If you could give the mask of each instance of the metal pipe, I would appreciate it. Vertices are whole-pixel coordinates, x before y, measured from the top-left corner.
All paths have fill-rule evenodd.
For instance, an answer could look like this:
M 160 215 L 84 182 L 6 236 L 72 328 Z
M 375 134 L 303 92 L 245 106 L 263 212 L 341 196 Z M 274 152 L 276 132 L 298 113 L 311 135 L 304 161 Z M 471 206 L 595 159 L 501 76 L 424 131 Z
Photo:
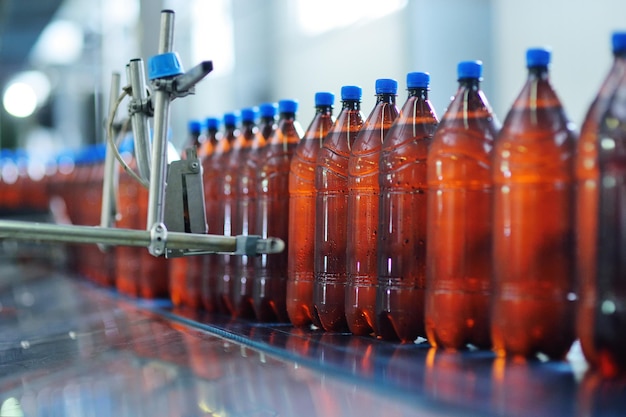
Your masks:
M 134 112 L 131 116 L 132 127 L 135 146 L 135 153 L 139 174 L 145 181 L 149 178 L 151 174 L 149 154 L 150 156 L 150 143 L 148 117 L 141 112 Z M 147 98 L 146 84 L 145 77 L 143 60 L 139 58 L 130 60 L 128 69 L 129 79 L 132 91 L 132 98 L 137 103 L 143 103 Z
M 75 225 L 65 225 L 8 220 L 0 220 L 0 239 L 25 240 L 39 242 L 77 243 L 130 246 L 148 248 L 151 243 L 151 235 L 150 231 L 131 229 L 109 228 Z M 239 248 L 244 247 L 247 239 L 255 245 L 251 251 L 275 253 L 282 251 L 285 244 L 279 239 L 260 239 L 254 236 L 229 236 L 198 234 L 178 232 L 167 232 L 166 245 L 167 249 L 213 252 L 234 253 Z
M 116 160 L 112 150 L 110 141 L 106 141 L 106 151 L 103 178 L 103 185 L 100 227 L 111 227 L 117 213 L 116 200 L 117 180 L 118 180 Z M 109 101 L 109 109 L 107 119 L 114 116 L 115 106 L 121 86 L 121 78 L 119 73 L 115 72 L 112 74 Z M 108 135 L 108 128 L 106 133 Z
M 173 48 L 174 30 L 174 11 L 172 10 L 166 9 L 161 11 L 161 15 L 160 28 L 158 54 L 162 54 L 172 52 Z
M 149 197 L 146 229 L 149 230 L 156 224 L 164 222 L 164 209 L 166 178 L 167 158 L 167 127 L 169 124 L 169 115 L 170 93 L 158 88 L 153 94 L 154 102 L 154 131 L 152 147 L 152 160 L 150 176 Z M 174 12 L 170 10 L 163 10 L 161 14 L 161 20 L 159 44 L 159 54 L 171 52 L 173 47 L 174 16 Z

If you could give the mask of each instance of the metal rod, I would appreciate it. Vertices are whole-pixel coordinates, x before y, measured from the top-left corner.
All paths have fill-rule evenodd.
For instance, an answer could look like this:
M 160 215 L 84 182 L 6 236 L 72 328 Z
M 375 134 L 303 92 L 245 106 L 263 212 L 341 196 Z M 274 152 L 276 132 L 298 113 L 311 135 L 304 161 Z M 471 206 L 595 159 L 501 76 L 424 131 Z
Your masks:
M 172 10 L 166 9 L 161 11 L 160 31 L 159 38 L 158 54 L 162 54 L 170 52 L 173 50 L 174 26 L 174 11 Z
M 114 219 L 117 213 L 116 201 L 117 179 L 117 165 L 110 141 L 106 141 L 106 150 L 103 180 L 102 202 L 100 224 L 101 227 L 112 227 Z M 111 78 L 111 82 L 109 102 L 109 110 L 106 118 L 112 117 L 115 110 L 115 104 L 117 100 L 121 86 L 121 78 L 119 73 L 114 72 Z
M 149 154 L 150 156 L 150 144 L 148 118 L 146 115 L 140 112 L 134 112 L 131 117 L 132 127 L 135 146 L 135 154 L 139 173 L 142 178 L 147 180 L 151 174 Z M 128 70 L 133 100 L 140 103 L 147 99 L 147 94 L 145 77 L 143 59 L 132 59 L 129 64 Z
M 149 197 L 146 229 L 149 230 L 157 223 L 163 223 L 164 219 L 164 209 L 166 178 L 167 158 L 167 127 L 169 124 L 169 115 L 170 93 L 158 88 L 153 94 L 154 100 L 154 131 L 152 147 L 152 160 L 150 176 Z M 163 10 L 161 14 L 161 20 L 159 44 L 159 54 L 171 52 L 173 47 L 174 16 L 174 12 L 170 10 Z

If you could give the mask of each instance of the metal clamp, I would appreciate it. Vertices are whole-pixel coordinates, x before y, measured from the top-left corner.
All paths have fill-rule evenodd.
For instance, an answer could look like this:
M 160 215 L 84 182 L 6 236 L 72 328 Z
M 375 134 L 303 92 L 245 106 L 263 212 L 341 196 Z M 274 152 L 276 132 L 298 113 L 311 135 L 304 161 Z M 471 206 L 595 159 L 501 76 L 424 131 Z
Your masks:
M 156 223 L 150 230 L 150 244 L 148 247 L 149 252 L 154 256 L 158 257 L 159 256 L 164 255 L 167 241 L 167 236 L 168 234 L 166 226 L 162 223 Z

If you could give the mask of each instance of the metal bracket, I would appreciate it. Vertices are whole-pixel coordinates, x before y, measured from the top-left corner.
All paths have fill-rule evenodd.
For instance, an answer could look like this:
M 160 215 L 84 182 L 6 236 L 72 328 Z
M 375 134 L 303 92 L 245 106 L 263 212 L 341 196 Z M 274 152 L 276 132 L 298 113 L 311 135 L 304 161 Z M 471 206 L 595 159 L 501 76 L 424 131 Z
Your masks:
M 156 223 L 150 230 L 150 244 L 148 247 L 149 252 L 154 256 L 158 257 L 159 256 L 164 255 L 167 242 L 168 232 L 166 226 L 162 223 Z

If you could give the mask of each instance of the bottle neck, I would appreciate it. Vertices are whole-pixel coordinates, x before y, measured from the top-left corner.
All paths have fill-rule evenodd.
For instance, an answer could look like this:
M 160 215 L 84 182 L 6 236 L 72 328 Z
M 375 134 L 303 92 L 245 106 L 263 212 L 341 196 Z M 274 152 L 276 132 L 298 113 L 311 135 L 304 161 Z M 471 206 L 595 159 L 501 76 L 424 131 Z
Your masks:
M 332 114 L 332 110 L 333 110 L 332 106 L 326 105 L 320 105 L 315 107 L 317 115 Z
M 413 88 L 409 88 L 408 91 L 408 97 L 414 97 L 418 98 L 422 100 L 427 100 L 428 98 L 428 89 L 423 87 L 415 87 Z
M 391 104 L 395 104 L 396 102 L 396 95 L 391 93 L 382 93 L 376 95 L 376 104 L 383 103 Z
M 528 75 L 529 79 L 536 80 L 547 80 L 548 78 L 549 73 L 548 68 L 547 66 L 535 66 L 533 67 L 529 67 L 528 70 Z
M 360 111 L 361 107 L 361 102 L 358 100 L 354 100 L 348 99 L 342 101 L 342 109 L 358 111 Z
M 480 80 L 477 78 L 462 78 L 464 79 L 459 79 L 459 86 L 462 87 L 477 91 L 480 90 Z
M 192 146 L 196 148 L 199 148 L 201 144 L 200 141 L 200 132 L 193 132 L 190 134 L 189 141 L 189 146 Z
M 279 118 L 280 121 L 289 121 L 287 120 L 294 121 L 296 118 L 296 114 L 292 112 L 287 112 L 283 113 L 280 113 Z

